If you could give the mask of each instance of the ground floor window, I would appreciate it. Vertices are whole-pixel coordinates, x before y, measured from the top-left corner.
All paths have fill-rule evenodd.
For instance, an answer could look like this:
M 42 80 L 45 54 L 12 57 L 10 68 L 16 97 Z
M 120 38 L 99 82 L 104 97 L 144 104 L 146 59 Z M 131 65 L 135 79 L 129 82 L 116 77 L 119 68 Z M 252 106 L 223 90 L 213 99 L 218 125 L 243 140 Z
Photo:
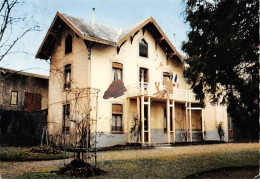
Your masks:
M 122 132 L 123 130 L 122 126 L 123 112 L 123 106 L 120 104 L 113 104 L 112 107 L 112 132 Z

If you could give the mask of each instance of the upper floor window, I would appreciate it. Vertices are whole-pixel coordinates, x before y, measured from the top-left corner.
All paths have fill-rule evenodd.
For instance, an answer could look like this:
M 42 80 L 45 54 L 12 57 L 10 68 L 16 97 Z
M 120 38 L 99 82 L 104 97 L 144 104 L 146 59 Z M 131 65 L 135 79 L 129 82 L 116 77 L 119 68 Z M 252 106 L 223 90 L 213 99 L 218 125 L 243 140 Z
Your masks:
M 166 72 L 163 72 L 163 85 L 167 85 L 167 83 L 170 79 L 171 77 L 170 73 Z
M 143 79 L 143 82 L 149 82 L 148 76 L 149 77 L 148 73 L 148 69 L 144 68 L 140 68 L 139 73 L 139 81 L 141 82 Z
M 123 105 L 119 104 L 112 104 L 112 132 L 122 132 L 123 130 L 122 126 L 123 110 Z
M 123 65 L 119 63 L 112 63 L 112 67 L 113 77 L 113 81 L 122 80 L 123 74 Z
M 71 64 L 69 64 L 65 66 L 64 71 L 64 77 L 65 81 L 64 85 L 64 89 L 69 88 L 71 88 Z
M 148 46 L 147 42 L 143 39 L 139 42 L 139 56 L 146 57 L 148 57 Z
M 66 104 L 68 105 L 63 105 L 63 118 L 62 131 L 63 133 L 67 132 L 66 133 L 70 131 L 70 104 Z
M 12 91 L 11 94 L 11 105 L 17 105 L 18 103 L 18 92 L 16 91 Z
M 65 40 L 65 54 L 71 53 L 72 51 L 72 36 L 69 34 L 68 34 Z

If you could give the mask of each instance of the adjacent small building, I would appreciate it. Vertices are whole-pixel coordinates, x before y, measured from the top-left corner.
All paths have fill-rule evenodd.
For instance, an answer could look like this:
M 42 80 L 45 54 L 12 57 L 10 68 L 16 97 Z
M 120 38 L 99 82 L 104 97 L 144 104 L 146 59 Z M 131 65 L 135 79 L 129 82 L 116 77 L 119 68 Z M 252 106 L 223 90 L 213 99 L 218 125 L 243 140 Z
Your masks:
M 41 140 L 45 130 L 47 121 L 48 95 L 48 76 L 46 76 L 8 69 L 0 67 L 0 144 L 7 145 L 38 145 L 42 142 Z
M 3 68 L 0 67 L 0 110 L 23 111 L 29 112 L 34 111 L 39 111 L 47 109 L 48 105 L 48 76 L 46 76 L 19 71 Z

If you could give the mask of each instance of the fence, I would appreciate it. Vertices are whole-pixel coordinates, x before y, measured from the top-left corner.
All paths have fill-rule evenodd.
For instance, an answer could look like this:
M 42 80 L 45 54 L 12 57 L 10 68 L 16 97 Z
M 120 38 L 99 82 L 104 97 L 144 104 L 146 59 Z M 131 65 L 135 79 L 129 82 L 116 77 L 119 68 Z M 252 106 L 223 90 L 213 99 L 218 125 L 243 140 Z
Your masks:
M 33 145 L 38 145 L 41 143 L 41 139 L 43 134 L 43 129 L 45 125 L 46 127 L 47 121 L 47 110 L 45 110 L 34 112 L 14 111 L 4 110 L 0 110 L 0 144 L 5 145 L 11 145 L 15 146 L 20 145 L 32 146 Z

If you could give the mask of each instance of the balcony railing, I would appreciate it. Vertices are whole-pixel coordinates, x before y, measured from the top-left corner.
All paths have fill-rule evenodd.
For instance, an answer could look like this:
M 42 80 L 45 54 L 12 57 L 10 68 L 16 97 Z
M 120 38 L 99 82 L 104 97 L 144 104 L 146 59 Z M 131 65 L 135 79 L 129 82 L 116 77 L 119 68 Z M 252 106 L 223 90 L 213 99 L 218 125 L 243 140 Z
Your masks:
M 127 86 L 127 91 L 128 97 L 133 97 L 142 95 L 146 96 L 155 97 L 163 98 L 167 98 L 167 94 L 166 87 L 165 85 L 156 85 L 155 83 L 151 83 L 141 82 L 142 83 L 134 84 Z M 195 95 L 192 91 L 188 90 L 179 89 L 174 87 L 173 92 L 168 94 L 170 99 L 173 99 L 177 101 L 191 102 L 192 101 L 200 101 L 196 99 Z

